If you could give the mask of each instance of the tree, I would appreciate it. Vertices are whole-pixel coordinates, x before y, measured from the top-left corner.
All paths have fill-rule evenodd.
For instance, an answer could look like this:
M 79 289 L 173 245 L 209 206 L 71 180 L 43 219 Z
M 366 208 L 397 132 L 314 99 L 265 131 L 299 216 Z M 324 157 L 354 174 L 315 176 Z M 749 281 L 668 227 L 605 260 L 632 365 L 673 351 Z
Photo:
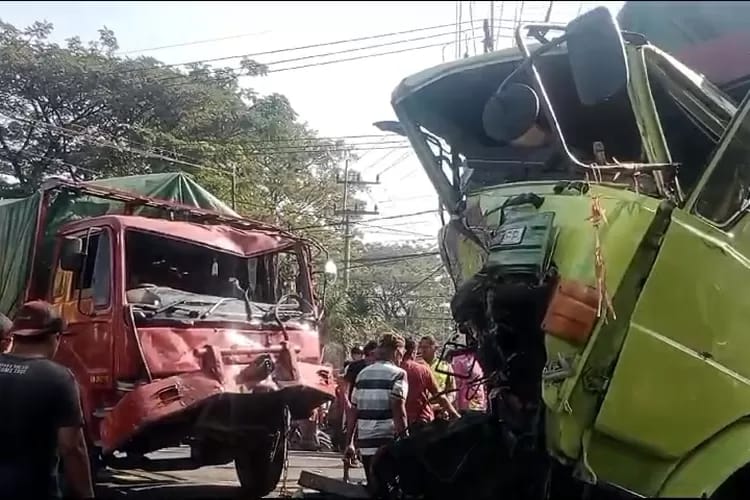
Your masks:
M 237 210 L 255 218 L 291 227 L 327 224 L 331 206 L 342 198 L 335 181 L 346 145 L 319 139 L 316 133 L 299 120 L 287 99 L 278 93 L 262 97 L 238 84 L 241 76 L 262 77 L 267 69 L 253 60 L 243 60 L 239 68 L 214 68 L 198 63 L 182 70 L 149 57 L 125 58 L 114 56 L 118 46 L 115 34 L 105 27 L 99 31 L 99 40 L 85 45 L 77 38 L 68 39 L 64 47 L 48 40 L 54 26 L 40 21 L 23 30 L 0 21 L 0 160 L 0 173 L 18 180 L 15 184 L 0 179 L 0 197 L 29 195 L 45 178 L 59 174 L 83 181 L 102 177 L 181 170 L 186 170 L 222 198 L 230 202 L 233 171 L 237 176 Z M 329 228 L 315 231 L 316 236 L 335 238 Z
M 329 329 L 336 334 L 331 337 L 348 346 L 366 341 L 384 330 L 395 330 L 414 337 L 430 334 L 445 339 L 452 325 L 447 305 L 453 292 L 450 280 L 433 245 L 422 245 L 408 243 L 396 245 L 376 244 L 364 245 L 352 262 L 350 288 L 346 293 L 339 289 L 332 294 L 328 303 Z

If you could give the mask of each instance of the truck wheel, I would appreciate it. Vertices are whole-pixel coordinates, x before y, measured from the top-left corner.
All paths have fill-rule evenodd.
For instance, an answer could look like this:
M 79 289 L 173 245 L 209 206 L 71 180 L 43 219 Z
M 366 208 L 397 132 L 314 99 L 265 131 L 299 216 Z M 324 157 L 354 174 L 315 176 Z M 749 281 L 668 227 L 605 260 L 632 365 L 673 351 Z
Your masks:
M 242 495 L 245 500 L 254 500 L 262 498 L 274 490 L 278 484 L 286 464 L 289 450 L 289 433 L 291 422 L 289 409 L 284 406 L 281 417 L 281 438 L 276 441 L 272 441 L 271 446 L 276 446 L 275 450 L 268 449 L 264 450 L 250 450 L 235 457 L 235 467 L 242 490 Z M 269 460 L 273 450 L 273 459 Z
M 256 449 L 235 457 L 235 467 L 241 487 L 243 500 L 255 500 L 260 499 L 272 492 L 276 487 L 280 480 L 286 461 L 288 451 L 287 440 L 284 438 L 279 440 L 273 459 L 269 460 L 271 449 L 264 452 Z

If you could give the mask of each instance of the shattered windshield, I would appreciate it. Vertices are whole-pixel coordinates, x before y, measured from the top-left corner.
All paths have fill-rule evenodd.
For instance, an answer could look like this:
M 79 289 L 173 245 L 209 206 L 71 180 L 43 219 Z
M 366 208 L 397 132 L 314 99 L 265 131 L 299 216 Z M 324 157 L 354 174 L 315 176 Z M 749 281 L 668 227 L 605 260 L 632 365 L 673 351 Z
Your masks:
M 243 321 L 267 316 L 277 302 L 288 295 L 298 295 L 301 299 L 284 305 L 284 311 L 310 312 L 308 306 L 311 302 L 308 282 L 301 263 L 301 256 L 294 247 L 249 258 L 221 251 L 195 243 L 174 239 L 161 235 L 132 230 L 126 231 L 126 295 L 128 303 L 150 310 L 149 316 L 170 317 L 197 320 L 236 320 Z
M 510 183 L 533 181 L 581 180 L 586 174 L 570 162 L 556 139 L 553 128 L 543 110 L 531 75 L 524 71 L 514 77 L 506 95 L 497 94 L 500 85 L 520 63 L 522 58 L 518 56 L 513 58 L 502 58 L 446 75 L 412 94 L 403 102 L 404 114 L 422 129 L 447 144 L 452 165 L 458 179 L 451 182 L 466 195 L 485 188 Z M 639 130 L 627 90 L 623 89 L 605 102 L 586 106 L 579 101 L 566 52 L 541 55 L 536 64 L 569 149 L 576 159 L 584 163 L 610 164 L 646 161 Z M 626 184 L 630 181 L 623 176 L 601 180 Z M 427 168 L 434 168 L 435 161 L 423 154 L 422 160 Z M 432 156 L 436 156 L 435 148 L 431 148 Z M 643 192 L 652 190 L 641 186 Z
M 254 319 L 268 319 L 272 313 L 273 305 L 250 301 L 249 314 L 245 299 L 193 293 L 167 287 L 158 286 L 128 291 L 128 297 L 133 299 L 133 305 L 145 307 L 149 310 L 148 318 L 167 318 L 193 320 L 232 321 L 242 322 Z

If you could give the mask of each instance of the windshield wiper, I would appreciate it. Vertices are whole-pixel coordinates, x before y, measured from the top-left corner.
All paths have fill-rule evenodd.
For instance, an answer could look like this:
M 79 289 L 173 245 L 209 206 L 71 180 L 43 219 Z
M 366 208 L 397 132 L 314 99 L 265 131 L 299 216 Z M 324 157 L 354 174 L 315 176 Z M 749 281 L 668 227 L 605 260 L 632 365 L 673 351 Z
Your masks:
M 157 309 L 154 313 L 154 315 L 162 314 L 175 308 L 182 304 L 184 304 L 188 300 L 183 298 L 175 301 L 161 308 Z
M 212 304 L 207 310 L 200 314 L 198 318 L 200 319 L 204 319 L 214 313 L 219 306 L 229 300 L 231 300 L 228 298 L 221 298 L 221 299 Z
M 211 309 L 204 314 L 209 314 L 226 299 L 222 299 L 215 303 L 204 300 L 192 300 L 185 298 L 175 301 L 155 311 L 154 316 L 173 310 L 178 308 L 187 311 L 190 318 L 198 318 L 203 319 L 203 315 L 193 309 L 180 306 L 187 303 L 200 304 L 212 304 Z

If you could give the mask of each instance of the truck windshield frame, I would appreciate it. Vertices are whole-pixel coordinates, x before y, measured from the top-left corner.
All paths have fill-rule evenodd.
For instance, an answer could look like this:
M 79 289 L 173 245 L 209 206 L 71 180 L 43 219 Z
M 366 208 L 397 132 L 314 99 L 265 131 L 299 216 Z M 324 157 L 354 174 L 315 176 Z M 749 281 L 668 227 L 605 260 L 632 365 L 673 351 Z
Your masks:
M 643 57 L 630 58 L 631 62 L 635 60 L 641 64 L 645 64 L 644 73 L 655 79 L 668 89 L 670 95 L 686 115 L 715 143 L 720 139 L 737 108 L 730 98 L 705 78 L 691 70 L 669 55 L 651 45 L 626 43 L 626 51 L 642 51 Z M 445 155 L 441 158 L 430 146 L 430 141 L 419 124 L 414 122 L 407 108 L 399 104 L 395 108 L 405 133 L 429 174 L 439 193 L 449 211 L 460 211 L 461 200 L 475 192 L 484 190 L 492 186 L 485 186 L 469 190 L 441 171 L 437 164 L 444 165 Z M 630 104 L 632 111 L 636 116 L 643 115 L 647 110 L 639 109 L 642 105 L 650 103 L 651 99 L 640 99 L 635 103 L 631 97 Z M 628 85 L 628 94 L 652 91 L 652 83 L 647 81 L 646 86 L 637 88 L 629 80 Z M 464 167 L 461 163 L 455 164 L 455 160 L 460 159 L 459 154 L 455 154 L 453 145 L 449 144 L 451 151 L 449 155 L 454 161 L 450 166 L 454 172 Z M 663 164 L 656 158 L 644 157 L 642 164 L 649 169 Z M 529 78 L 533 80 L 538 76 L 538 81 L 544 86 L 545 75 L 537 72 L 537 76 L 530 73 Z M 655 109 L 652 114 L 663 128 L 670 125 L 661 120 Z M 680 195 L 678 203 L 683 204 L 684 198 Z M 668 144 L 663 145 L 669 151 Z M 662 193 L 659 197 L 667 196 Z
M 124 231 L 124 254 L 125 294 L 153 285 L 157 288 L 171 289 L 185 296 L 192 294 L 203 300 L 208 297 L 243 300 L 246 292 L 250 302 L 260 304 L 275 304 L 285 296 L 292 294 L 302 298 L 300 310 L 307 313 L 306 306 L 313 303 L 311 289 L 304 252 L 296 245 L 278 249 L 249 257 L 220 250 L 195 242 L 130 228 Z
M 717 141 L 724 133 L 738 108 L 731 98 L 702 76 L 694 72 L 672 57 L 652 45 L 644 45 L 642 49 L 646 62 L 648 74 L 660 80 L 669 89 L 670 94 L 691 117 L 701 124 Z

